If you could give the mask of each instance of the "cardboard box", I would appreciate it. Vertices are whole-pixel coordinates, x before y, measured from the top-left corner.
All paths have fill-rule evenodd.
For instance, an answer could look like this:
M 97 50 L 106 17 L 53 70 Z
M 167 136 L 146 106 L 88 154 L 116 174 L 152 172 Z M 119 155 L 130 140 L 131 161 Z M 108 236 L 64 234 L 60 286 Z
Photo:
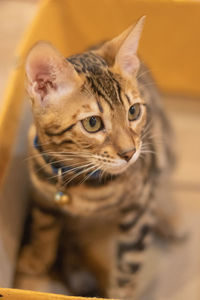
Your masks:
M 200 16 L 200 2 L 189 0 L 182 1 L 174 0 L 145 0 L 141 1 L 131 0 L 104 0 L 98 1 L 84 0 L 43 0 L 32 25 L 28 30 L 17 52 L 17 65 L 10 76 L 3 104 L 3 108 L 0 114 L 0 231 L 0 285 L 4 287 L 12 286 L 12 282 L 15 265 L 15 261 L 24 222 L 28 197 L 28 184 L 26 165 L 24 159 L 26 155 L 26 135 L 32 119 L 24 89 L 24 60 L 29 49 L 37 40 L 49 40 L 66 56 L 83 51 L 89 46 L 106 39 L 110 39 L 125 29 L 142 15 L 146 15 L 147 19 L 139 51 L 141 57 L 147 64 L 151 70 L 162 92 L 196 96 L 200 95 L 199 75 L 200 65 L 199 55 L 200 51 L 200 36 L 198 32 Z

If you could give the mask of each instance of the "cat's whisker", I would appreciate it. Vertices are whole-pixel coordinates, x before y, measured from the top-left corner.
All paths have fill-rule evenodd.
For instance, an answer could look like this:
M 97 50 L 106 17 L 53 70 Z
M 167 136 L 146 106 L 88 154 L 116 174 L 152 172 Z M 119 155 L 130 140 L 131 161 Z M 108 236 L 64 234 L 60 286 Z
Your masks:
M 155 152 L 155 151 L 148 148 L 143 148 L 145 149 L 141 149 L 141 153 L 146 153 L 143 151 L 150 151 Z
M 70 170 L 70 172 L 73 171 L 77 172 L 76 173 L 75 175 L 77 175 L 81 174 L 81 173 L 86 171 L 89 167 L 93 166 L 94 165 L 90 162 L 86 163 L 88 164 L 83 164 L 78 167 L 74 168 L 75 169 Z M 63 171 L 63 175 L 65 175 L 69 172 L 68 171 L 64 172 Z M 80 168 L 80 172 L 78 171 Z
M 63 172 L 62 175 L 66 175 L 72 172 L 77 172 L 77 170 L 81 169 L 81 170 L 86 167 L 92 165 L 90 164 L 86 164 L 84 165 L 80 165 L 69 170 Z M 49 179 L 56 178 L 60 175 L 57 174 L 55 175 L 50 177 Z
M 30 158 L 32 158 L 42 156 L 47 154 L 51 154 L 57 156 L 62 155 L 65 153 L 63 152 L 56 152 L 48 151 L 50 152 L 46 151 L 42 151 L 42 152 L 35 154 L 31 155 L 24 159 L 26 160 Z
M 104 176 L 105 176 L 105 181 L 106 179 L 110 174 L 111 177 L 111 181 L 113 176 L 113 175 L 107 172 L 107 170 L 110 168 L 104 164 L 106 163 L 99 162 L 101 163 L 98 162 L 99 167 L 101 170 L 102 171 L 99 178 L 99 182 L 100 182 L 102 181 Z
M 150 83 L 146 83 L 144 84 L 143 82 L 142 86 L 145 87 L 152 86 L 156 86 L 155 82 L 148 82 Z
M 75 156 L 67 155 L 55 155 L 54 153 L 54 158 L 58 157 L 59 158 L 63 157 L 64 158 L 70 160 L 74 159 L 75 158 L 81 158 L 80 156 L 76 155 L 77 156 L 73 155 Z M 28 157 L 27 157 L 23 160 L 26 161 L 36 158 L 40 158 L 39 157 L 43 158 L 44 154 L 44 153 L 42 154 L 38 154 L 32 155 Z
M 151 140 L 156 139 L 156 143 L 158 144 L 158 143 L 162 144 L 168 141 L 165 140 L 165 139 L 160 136 L 161 135 L 153 134 L 155 135 L 150 135 L 147 137 L 147 141 L 153 141 Z
M 149 137 L 151 133 L 151 129 L 150 127 L 149 131 L 148 131 L 142 136 L 141 137 L 141 141 L 143 142 L 147 140 L 150 140 L 150 137 Z
M 83 152 L 77 152 L 79 151 L 74 152 L 64 151 L 60 152 L 56 151 L 58 152 L 54 151 L 56 152 L 51 151 L 47 152 L 49 151 L 45 151 L 40 153 L 49 154 L 61 155 L 59 154 L 64 155 L 72 155 L 79 156 L 80 154 L 82 155 L 84 155 L 88 154 L 88 155 L 91 153 L 87 152 L 89 153 Z
M 102 168 L 99 167 L 97 168 L 86 176 L 80 183 L 81 184 L 82 184 L 90 177 L 96 172 Z
M 68 180 L 63 183 L 67 185 L 76 178 L 84 173 L 85 173 L 91 170 L 92 169 L 96 167 L 92 164 L 92 166 L 87 168 L 80 172 L 76 174 L 74 175 L 76 176 L 74 176 Z
M 151 130 L 152 122 L 153 121 L 149 122 L 147 126 L 145 128 L 142 134 L 142 137 L 144 137 L 145 133 L 146 135 L 149 130 L 150 128 Z
M 109 167 L 105 168 L 105 181 L 110 174 L 111 178 L 111 182 L 113 179 L 113 174 L 111 174 L 107 172 L 108 168 Z
M 143 143 L 140 148 L 141 149 L 145 147 L 149 148 L 155 144 L 152 143 Z
M 164 142 L 164 138 L 162 137 L 158 134 L 151 134 L 151 132 L 147 132 L 149 133 L 147 134 L 143 137 L 141 138 L 143 143 L 144 139 L 148 141 L 150 141 L 154 139 L 155 137 L 156 139 L 156 143 L 157 141 Z
M 86 163 L 88 164 L 83 164 L 77 167 L 71 169 L 70 171 L 77 171 L 79 169 L 83 170 L 82 169 L 84 168 L 92 165 L 92 163 Z M 66 171 L 62 173 L 64 175 L 68 173 L 68 171 Z
M 50 166 L 51 166 L 56 163 L 64 162 L 68 162 L 69 160 L 73 160 L 71 159 L 65 159 L 63 160 L 54 161 L 44 164 L 46 165 L 41 166 L 38 170 L 36 170 L 37 173 L 41 170 L 45 168 L 47 165 Z M 70 168 L 75 166 L 79 166 L 80 164 L 80 162 L 78 162 L 71 164 L 67 164 L 67 167 L 71 167 Z
M 153 146 L 155 145 L 153 143 L 143 143 L 141 147 L 141 149 L 146 148 L 151 148 L 149 147 Z
M 152 119 L 145 128 L 142 134 L 141 139 L 144 139 L 149 132 L 150 132 L 152 124 L 153 124 Z
M 145 153 L 149 153 L 156 154 L 156 152 L 151 150 L 143 150 L 142 149 L 141 154 Z
M 140 73 L 139 72 L 136 78 L 137 78 L 137 80 L 141 78 L 142 76 L 146 74 L 150 74 L 150 70 L 145 70 L 144 72 Z
M 103 179 L 103 177 L 106 171 L 106 168 L 104 167 L 101 168 L 103 169 L 100 175 L 99 181 L 100 183 Z
M 73 157 L 83 158 L 87 158 L 91 157 L 91 155 L 88 151 L 88 153 L 78 152 L 63 152 L 43 151 L 43 152 L 31 155 L 28 157 L 24 159 L 26 160 L 30 160 L 28 159 L 39 157 L 47 154 L 48 156 L 48 154 L 53 155 L 56 157 L 63 156 L 70 157 L 74 158 Z
M 105 166 L 105 181 L 110 174 L 111 178 L 111 182 L 113 179 L 113 174 L 111 174 L 107 172 L 108 168 L 109 167 L 106 168 Z
M 105 167 L 104 164 L 101 162 L 98 161 L 95 163 L 98 169 L 102 171 L 100 174 L 99 179 L 99 183 L 102 179 L 104 172 L 105 174 L 105 169 L 104 171 Z

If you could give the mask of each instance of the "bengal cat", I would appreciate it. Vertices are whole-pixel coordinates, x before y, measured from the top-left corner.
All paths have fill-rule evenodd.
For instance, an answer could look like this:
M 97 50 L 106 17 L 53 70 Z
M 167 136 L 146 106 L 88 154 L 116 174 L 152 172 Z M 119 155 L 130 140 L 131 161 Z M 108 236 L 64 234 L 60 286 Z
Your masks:
M 31 230 L 28 243 L 23 247 L 19 258 L 18 273 L 37 275 L 49 272 L 58 257 L 61 261 L 62 276 L 73 295 L 85 295 L 89 293 L 89 273 L 94 274 L 100 296 L 133 300 L 138 299 L 139 282 L 138 275 L 142 267 L 146 249 L 151 240 L 152 232 L 155 228 L 167 236 L 173 235 L 175 217 L 165 212 L 165 205 L 170 202 L 168 178 L 173 162 L 171 132 L 155 86 L 149 86 L 150 78 L 149 71 L 140 63 L 137 52 L 144 21 L 144 16 L 138 22 L 114 39 L 83 53 L 65 58 L 48 42 L 39 42 L 31 49 L 26 61 L 27 90 L 31 100 L 34 122 L 29 134 L 30 158 L 30 172 L 34 190 L 34 202 L 32 212 Z M 62 255 L 58 254 L 62 247 Z

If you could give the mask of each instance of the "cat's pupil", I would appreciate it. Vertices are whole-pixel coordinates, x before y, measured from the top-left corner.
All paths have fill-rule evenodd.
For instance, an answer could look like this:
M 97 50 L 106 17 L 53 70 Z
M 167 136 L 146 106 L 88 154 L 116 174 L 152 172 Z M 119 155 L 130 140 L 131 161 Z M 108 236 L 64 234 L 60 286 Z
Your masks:
M 133 106 L 131 106 L 129 110 L 130 114 L 134 115 L 133 114 L 135 113 L 135 107 Z
M 93 127 L 96 125 L 96 118 L 95 117 L 91 117 L 89 121 L 90 126 Z

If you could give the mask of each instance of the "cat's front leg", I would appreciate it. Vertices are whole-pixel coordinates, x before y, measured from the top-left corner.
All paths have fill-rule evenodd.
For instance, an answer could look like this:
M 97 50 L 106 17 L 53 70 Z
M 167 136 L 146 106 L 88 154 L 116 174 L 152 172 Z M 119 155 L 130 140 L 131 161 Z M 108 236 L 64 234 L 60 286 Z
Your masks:
M 17 273 L 21 273 L 29 275 L 37 275 L 42 274 L 47 272 L 54 262 L 56 255 L 58 246 L 58 242 L 62 226 L 62 220 L 56 215 L 42 211 L 39 207 L 35 206 L 32 211 L 31 218 L 30 241 L 22 247 L 21 252 L 19 256 L 17 267 Z
M 141 270 L 142 266 L 146 248 L 151 239 L 151 230 L 152 226 L 151 217 L 148 213 L 143 210 L 133 213 L 132 218 L 125 216 L 121 223 L 119 225 L 119 234 L 115 244 L 114 263 L 111 269 L 110 286 L 108 293 L 109 297 L 119 299 L 130 300 L 134 300 L 138 299 L 139 286 L 140 284 L 139 279 L 140 268 Z

